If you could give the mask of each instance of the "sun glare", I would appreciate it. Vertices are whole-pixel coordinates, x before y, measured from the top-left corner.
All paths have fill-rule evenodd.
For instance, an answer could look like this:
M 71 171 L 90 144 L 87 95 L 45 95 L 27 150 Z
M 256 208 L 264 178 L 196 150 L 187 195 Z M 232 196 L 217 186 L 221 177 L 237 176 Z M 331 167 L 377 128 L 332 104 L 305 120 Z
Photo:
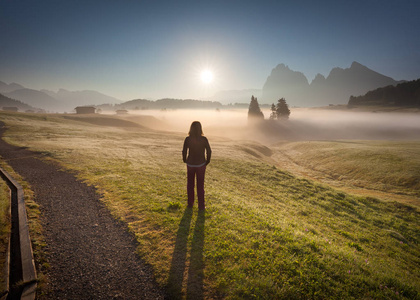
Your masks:
M 210 84 L 213 80 L 214 77 L 212 71 L 211 71 L 207 69 L 202 71 L 200 77 L 202 82 L 206 84 Z

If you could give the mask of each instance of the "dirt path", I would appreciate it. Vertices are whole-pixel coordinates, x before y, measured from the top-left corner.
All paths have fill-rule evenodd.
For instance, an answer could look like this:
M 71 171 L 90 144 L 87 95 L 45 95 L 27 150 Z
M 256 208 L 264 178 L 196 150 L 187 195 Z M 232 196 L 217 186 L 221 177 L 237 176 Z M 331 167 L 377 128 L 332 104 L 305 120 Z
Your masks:
M 48 275 L 49 292 L 44 299 L 163 299 L 164 295 L 155 282 L 150 268 L 135 254 L 136 242 L 123 225 L 114 220 L 101 202 L 94 188 L 80 182 L 71 174 L 60 170 L 59 166 L 40 160 L 41 155 L 22 148 L 11 146 L 0 139 L 0 155 L 33 189 L 35 202 L 40 205 L 41 215 L 41 220 L 47 244 L 47 257 L 50 268 Z M 0 136 L 6 129 L 0 123 Z

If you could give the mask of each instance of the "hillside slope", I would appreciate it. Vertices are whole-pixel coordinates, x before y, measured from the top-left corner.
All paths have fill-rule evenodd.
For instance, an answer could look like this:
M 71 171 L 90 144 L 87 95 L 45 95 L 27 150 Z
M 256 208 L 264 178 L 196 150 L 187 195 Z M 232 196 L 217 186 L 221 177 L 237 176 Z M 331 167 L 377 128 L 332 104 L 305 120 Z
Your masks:
M 12 99 L 1 94 L 0 95 L 0 108 L 7 107 L 17 107 L 19 111 L 34 110 L 35 110 L 33 107 L 20 101 L 13 99 Z
M 366 105 L 373 105 L 396 106 L 403 106 L 420 107 L 420 78 L 409 82 L 401 83 L 395 86 L 388 86 L 381 88 L 376 89 L 372 91 L 367 92 L 365 95 L 356 97 L 351 96 L 348 103 L 349 106 Z
M 37 90 L 24 88 L 25 89 L 20 89 L 4 94 L 8 97 L 19 100 L 32 106 L 44 109 L 48 111 L 54 111 L 58 109 L 60 105 L 59 101 L 52 97 L 42 92 Z

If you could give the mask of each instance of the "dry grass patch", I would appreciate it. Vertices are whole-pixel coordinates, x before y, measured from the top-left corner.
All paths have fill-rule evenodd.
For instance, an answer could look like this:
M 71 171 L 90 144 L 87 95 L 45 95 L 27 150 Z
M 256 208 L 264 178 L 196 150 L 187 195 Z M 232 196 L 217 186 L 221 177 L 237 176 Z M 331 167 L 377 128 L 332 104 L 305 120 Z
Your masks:
M 1 274 L 0 279 L 0 296 L 5 292 L 6 274 L 6 266 L 7 248 L 10 230 L 11 226 L 10 219 L 10 191 L 6 183 L 2 179 L 0 182 L 0 270 L 2 270 L 0 273 Z

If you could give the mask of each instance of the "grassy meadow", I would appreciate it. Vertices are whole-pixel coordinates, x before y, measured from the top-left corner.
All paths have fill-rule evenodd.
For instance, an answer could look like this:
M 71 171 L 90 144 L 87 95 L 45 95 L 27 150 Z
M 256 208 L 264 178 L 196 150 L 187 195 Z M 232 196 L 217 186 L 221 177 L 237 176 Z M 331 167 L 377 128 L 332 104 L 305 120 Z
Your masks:
M 9 211 L 10 207 L 10 191 L 6 183 L 2 179 L 0 182 L 0 270 L 5 270 L 6 266 L 7 253 L 8 241 L 11 223 L 10 225 L 10 215 Z M 0 296 L 5 292 L 5 287 L 6 279 L 5 272 L 1 272 L 0 279 Z
M 138 252 L 153 268 L 159 284 L 166 289 L 172 299 L 392 299 L 418 299 L 420 295 L 420 220 L 417 208 L 398 202 L 383 201 L 369 196 L 355 196 L 300 176 L 296 176 L 282 168 L 281 152 L 321 172 L 328 170 L 335 176 L 346 176 L 352 180 L 363 180 L 363 186 L 389 185 L 389 192 L 405 192 L 418 198 L 418 185 L 420 174 L 410 170 L 419 166 L 420 144 L 413 142 L 408 151 L 399 156 L 400 149 L 391 143 L 365 144 L 356 148 L 341 147 L 340 143 L 332 143 L 325 147 L 320 141 L 317 147 L 304 149 L 304 143 L 282 145 L 266 146 L 250 141 L 235 141 L 224 137 L 208 136 L 213 150 L 213 157 L 206 174 L 206 211 L 199 214 L 196 204 L 193 210 L 186 208 L 186 168 L 181 159 L 182 145 L 185 133 L 152 130 L 134 123 L 106 116 L 69 118 L 65 115 L 42 115 L 0 112 L 0 119 L 9 127 L 4 138 L 7 142 L 45 153 L 45 159 L 59 162 L 64 168 L 76 173 L 79 179 L 97 187 L 103 201 L 115 217 L 125 223 L 139 243 Z M 413 177 L 401 179 L 402 175 L 388 166 L 388 159 L 397 156 L 395 163 L 408 170 Z M 370 161 L 353 171 L 354 164 L 342 169 L 347 159 L 360 162 L 360 156 Z M 342 156 L 341 160 L 329 159 L 332 152 L 325 152 L 326 148 Z M 312 166 L 317 159 L 320 163 Z
M 274 153 L 272 157 L 285 168 L 289 171 L 327 183 L 331 185 L 363 195 L 368 195 L 382 198 L 386 200 L 396 200 L 420 208 L 420 182 L 419 178 L 420 162 L 419 150 L 420 146 L 420 141 L 388 141 L 342 140 L 340 141 L 322 141 L 288 142 L 280 143 L 272 147 Z

